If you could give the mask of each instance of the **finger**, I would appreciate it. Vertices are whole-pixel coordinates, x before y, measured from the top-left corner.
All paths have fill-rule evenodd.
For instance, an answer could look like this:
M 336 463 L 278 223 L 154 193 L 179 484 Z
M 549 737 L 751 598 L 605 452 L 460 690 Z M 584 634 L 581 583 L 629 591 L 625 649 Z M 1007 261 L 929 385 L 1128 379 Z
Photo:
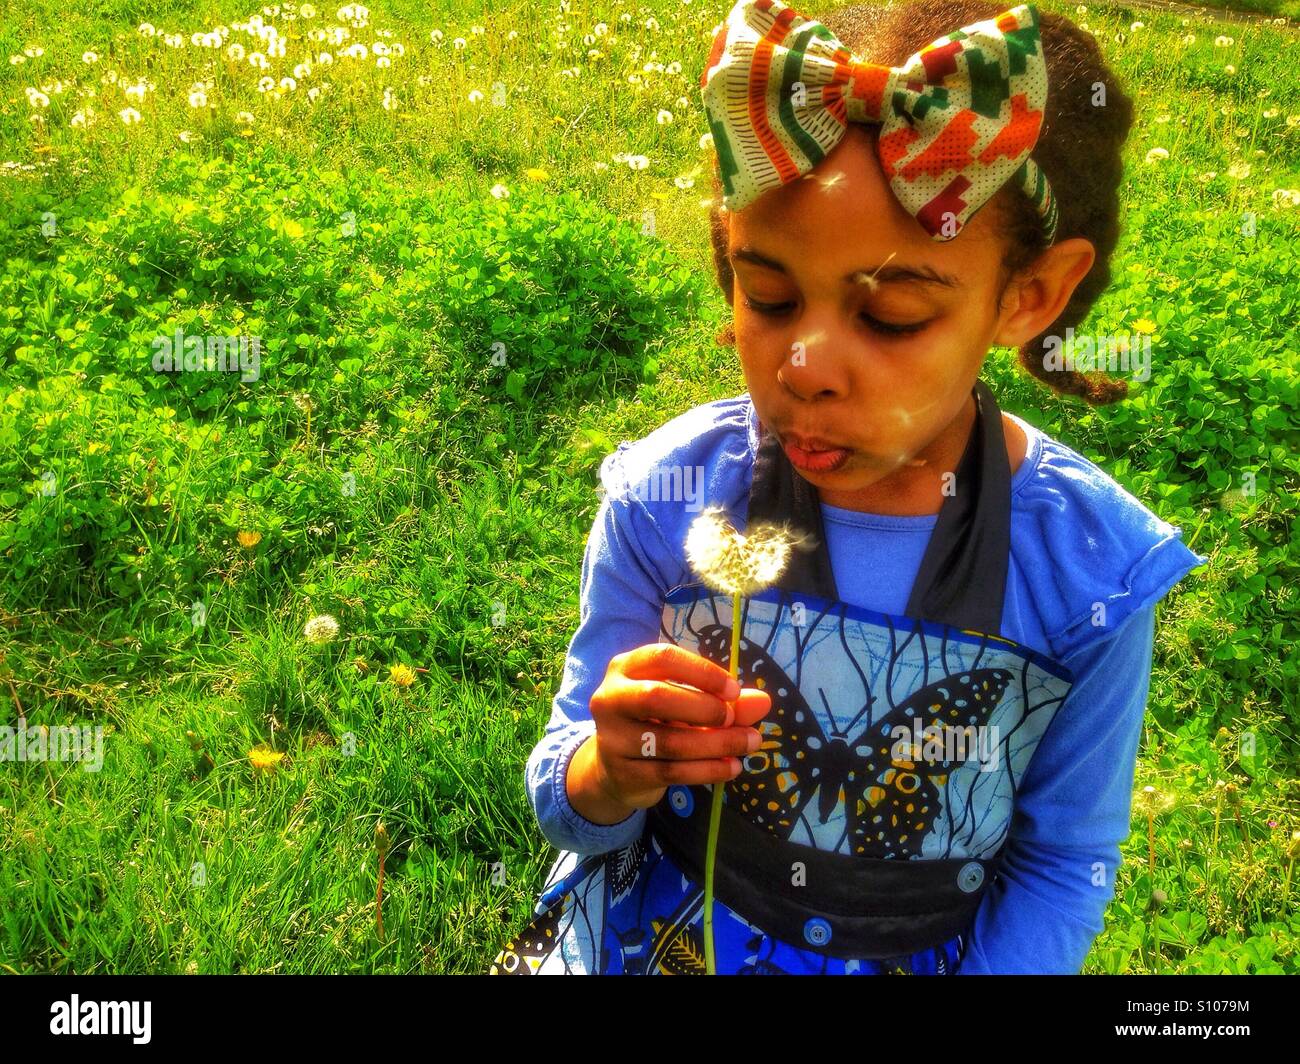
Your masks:
M 772 698 L 769 692 L 754 688 L 747 688 L 742 691 L 740 698 L 734 703 L 735 709 L 734 725 L 744 727 L 752 726 L 770 711 L 772 704 Z
M 623 674 L 630 679 L 642 679 L 657 680 L 689 685 L 725 701 L 735 700 L 740 694 L 740 685 L 727 670 L 696 653 L 670 643 L 655 643 L 637 648 L 629 653 L 623 665 Z
M 667 722 L 679 722 L 702 727 L 721 727 L 726 725 L 729 704 L 708 693 L 658 680 L 639 680 L 623 679 L 613 685 L 604 697 L 608 709 L 613 709 L 622 717 L 648 721 L 652 719 Z
M 742 758 L 760 747 L 762 738 L 757 729 L 747 727 L 719 728 L 704 728 L 663 725 L 654 726 L 643 722 L 629 722 L 609 732 L 603 740 L 614 755 L 632 761 L 661 760 L 706 760 L 730 757 Z
M 630 778 L 628 792 L 668 786 L 695 786 L 726 782 L 738 776 L 743 767 L 741 759 L 733 756 L 713 759 L 697 760 L 660 760 L 644 761 L 626 766 Z

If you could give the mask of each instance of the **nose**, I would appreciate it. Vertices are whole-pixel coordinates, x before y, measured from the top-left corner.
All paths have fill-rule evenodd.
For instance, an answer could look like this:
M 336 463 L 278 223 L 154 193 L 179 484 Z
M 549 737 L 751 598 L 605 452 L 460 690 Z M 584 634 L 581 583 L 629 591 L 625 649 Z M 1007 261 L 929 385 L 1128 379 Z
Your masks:
M 848 387 L 848 377 L 845 366 L 835 351 L 845 349 L 836 343 L 834 332 L 824 327 L 802 334 L 793 341 L 786 359 L 777 374 L 778 380 L 792 398 L 804 401 L 845 397 Z

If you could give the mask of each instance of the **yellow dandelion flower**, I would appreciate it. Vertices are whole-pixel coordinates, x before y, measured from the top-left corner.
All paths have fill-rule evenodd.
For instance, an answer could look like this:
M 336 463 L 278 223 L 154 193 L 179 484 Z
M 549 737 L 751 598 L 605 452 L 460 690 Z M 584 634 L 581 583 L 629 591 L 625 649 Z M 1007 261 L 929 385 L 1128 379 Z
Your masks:
M 546 170 L 539 168 L 529 168 L 525 170 L 525 176 L 534 181 L 546 181 L 550 179 L 550 175 Z
M 240 531 L 237 535 L 237 539 L 240 546 L 247 550 L 251 550 L 256 547 L 262 538 L 262 533 L 255 531 Z
M 283 752 L 270 750 L 263 746 L 258 746 L 248 751 L 248 758 L 255 772 L 269 774 L 276 770 L 285 756 Z
M 402 688 L 409 688 L 415 681 L 416 675 L 413 669 L 404 664 L 397 664 L 390 667 L 390 679 L 393 684 Z
M 1156 323 L 1146 318 L 1139 318 L 1132 323 L 1132 327 L 1136 332 L 1147 335 L 1153 334 L 1156 328 Z

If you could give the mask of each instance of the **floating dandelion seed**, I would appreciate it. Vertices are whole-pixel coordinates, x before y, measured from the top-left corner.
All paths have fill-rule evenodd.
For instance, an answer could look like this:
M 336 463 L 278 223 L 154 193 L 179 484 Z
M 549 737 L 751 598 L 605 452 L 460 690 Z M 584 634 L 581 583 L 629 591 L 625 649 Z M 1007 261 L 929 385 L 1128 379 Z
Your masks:
M 865 271 L 860 271 L 855 276 L 855 281 L 867 286 L 868 291 L 874 292 L 879 288 L 879 283 L 876 279 L 876 275 L 896 256 L 897 252 L 891 252 L 884 262 L 871 274 L 866 274 Z
M 335 617 L 331 615 L 318 615 L 308 620 L 304 629 L 304 636 L 308 642 L 314 645 L 322 645 L 332 641 L 339 635 L 339 625 Z
M 707 586 L 716 591 L 732 595 L 733 603 L 729 675 L 738 679 L 738 661 L 743 598 L 762 591 L 777 580 L 788 564 L 791 550 L 807 544 L 807 539 L 782 526 L 768 523 L 755 524 L 743 535 L 733 529 L 721 507 L 708 507 L 694 520 L 687 534 L 685 549 L 688 562 Z M 712 800 L 706 850 L 703 913 L 706 973 L 716 974 L 713 928 L 713 893 L 714 869 L 722 806 L 722 786 L 711 784 Z

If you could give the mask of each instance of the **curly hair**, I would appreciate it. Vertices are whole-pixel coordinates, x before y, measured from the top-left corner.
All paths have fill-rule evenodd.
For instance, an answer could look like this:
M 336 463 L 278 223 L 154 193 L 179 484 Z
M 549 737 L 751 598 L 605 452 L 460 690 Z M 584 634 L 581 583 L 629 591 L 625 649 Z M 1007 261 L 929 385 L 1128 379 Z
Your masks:
M 1080 397 L 1092 405 L 1105 405 L 1127 397 L 1126 381 L 1068 369 L 1054 370 L 1044 366 L 1045 340 L 1081 323 L 1111 280 L 1110 260 L 1119 236 L 1119 190 L 1123 168 L 1121 152 L 1133 121 L 1133 104 L 1103 60 L 1095 39 L 1064 16 L 1040 12 L 1040 35 L 1050 82 L 1043 123 L 1033 156 L 1051 185 L 1059 210 L 1057 240 L 1080 236 L 1092 243 L 1097 256 L 1056 320 L 1043 332 L 1019 348 L 1019 362 L 1031 375 L 1058 393 Z M 1005 6 L 983 0 L 912 0 L 889 8 L 864 3 L 816 17 L 857 56 L 897 66 L 925 46 L 964 25 L 997 16 Z M 1043 222 L 1025 192 L 1009 183 L 992 199 L 1008 238 L 1002 266 L 1008 278 L 1032 264 L 1047 247 Z M 715 167 L 713 174 L 714 204 L 710 213 L 710 233 L 716 277 L 729 304 L 733 298 L 733 275 L 727 260 L 727 224 L 719 206 L 723 194 Z M 734 344 L 734 327 L 729 325 L 717 336 L 720 344 Z

